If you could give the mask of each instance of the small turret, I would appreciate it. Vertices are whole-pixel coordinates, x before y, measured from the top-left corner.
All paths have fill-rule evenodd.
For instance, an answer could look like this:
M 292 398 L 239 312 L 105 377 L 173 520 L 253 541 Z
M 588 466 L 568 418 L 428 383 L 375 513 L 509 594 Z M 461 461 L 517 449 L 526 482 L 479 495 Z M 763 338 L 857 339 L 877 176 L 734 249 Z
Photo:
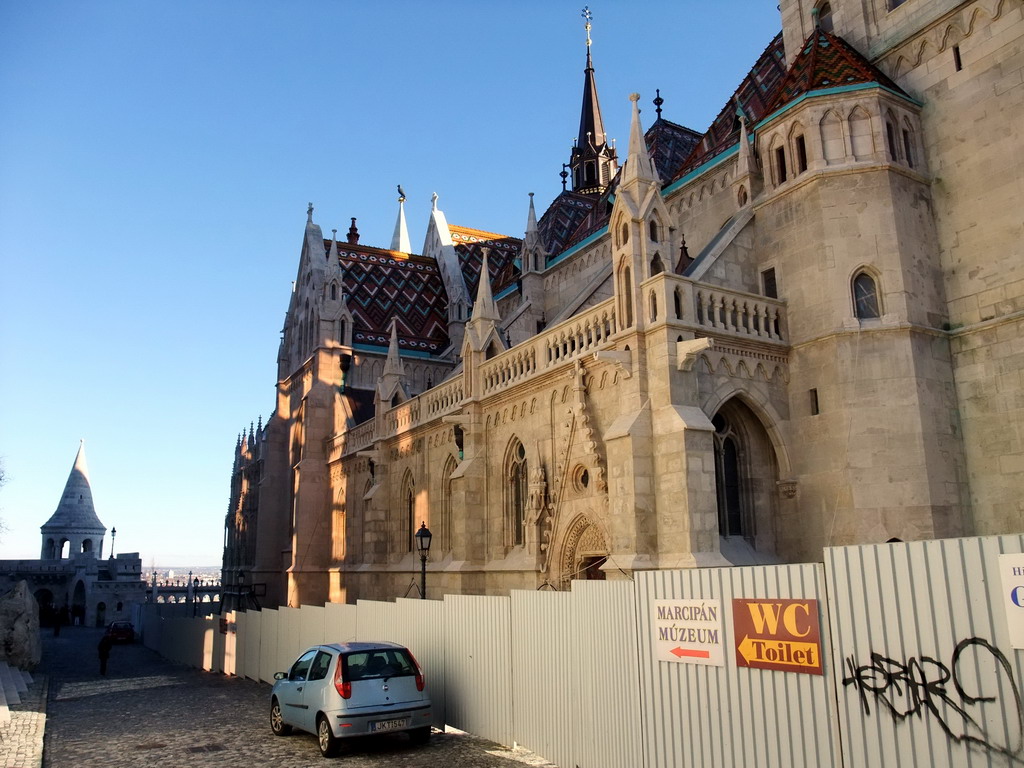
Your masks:
M 64 547 L 67 543 L 69 558 L 84 555 L 97 558 L 102 558 L 103 540 L 106 529 L 97 516 L 95 511 L 84 447 L 84 440 L 82 440 L 58 507 L 49 520 L 41 527 L 42 537 L 41 559 L 50 560 L 62 559 Z
M 404 203 L 406 198 L 402 189 L 401 185 L 398 186 L 399 196 L 398 200 L 399 206 L 399 210 L 395 228 L 391 244 L 391 250 L 406 253 L 411 253 L 411 246 L 404 211 Z

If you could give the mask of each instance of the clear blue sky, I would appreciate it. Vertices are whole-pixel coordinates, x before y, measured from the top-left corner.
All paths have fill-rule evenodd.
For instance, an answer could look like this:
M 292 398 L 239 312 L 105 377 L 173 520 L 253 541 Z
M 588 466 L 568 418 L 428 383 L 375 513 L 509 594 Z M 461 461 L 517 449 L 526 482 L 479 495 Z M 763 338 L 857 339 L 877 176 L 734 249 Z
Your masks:
M 449 222 L 521 237 L 531 191 L 542 210 L 560 189 L 559 172 L 578 129 L 585 50 L 581 0 L 495 3 L 479 0 L 360 3 L 302 0 L 166 1 L 8 0 L 0 4 L 0 456 L 8 481 L 0 491 L 0 559 L 39 557 L 40 527 L 54 511 L 83 437 L 98 516 L 108 528 L 117 526 L 117 552 L 141 552 L 144 568 L 219 564 L 233 450 L 239 430 L 273 410 L 278 340 L 301 245 L 307 201 L 323 231 L 344 233 L 356 215 L 363 243 L 388 247 L 397 211 L 395 184 L 403 184 L 413 249 L 421 248 L 433 191 Z M 630 92 L 640 92 L 645 127 L 655 118 L 651 100 L 660 87 L 666 118 L 703 132 L 781 25 L 775 0 L 628 2 L 592 2 L 594 62 L 606 129 L 627 148 Z

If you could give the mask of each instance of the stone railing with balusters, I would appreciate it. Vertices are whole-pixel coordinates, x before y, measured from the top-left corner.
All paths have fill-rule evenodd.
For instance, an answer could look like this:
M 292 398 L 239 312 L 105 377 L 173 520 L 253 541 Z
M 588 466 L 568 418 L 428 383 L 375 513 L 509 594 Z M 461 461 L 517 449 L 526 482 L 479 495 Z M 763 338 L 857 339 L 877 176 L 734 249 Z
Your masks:
M 430 419 L 439 417 L 458 409 L 464 396 L 464 384 L 461 375 L 454 379 L 441 384 L 421 394 L 420 398 L 424 404 L 424 414 L 426 418 Z
M 572 317 L 532 339 L 500 354 L 482 365 L 480 369 L 484 395 L 492 394 L 532 376 L 575 359 L 580 356 L 591 353 L 604 346 L 617 329 L 613 299 L 609 299 L 579 315 Z
M 786 302 L 762 296 L 692 281 L 676 275 L 665 274 L 649 281 L 642 287 L 646 295 L 657 294 L 667 317 L 705 335 L 719 334 L 781 344 L 787 343 Z
M 344 453 L 348 454 L 357 451 L 367 449 L 373 445 L 375 433 L 375 420 L 371 419 L 351 429 L 346 434 L 345 448 Z

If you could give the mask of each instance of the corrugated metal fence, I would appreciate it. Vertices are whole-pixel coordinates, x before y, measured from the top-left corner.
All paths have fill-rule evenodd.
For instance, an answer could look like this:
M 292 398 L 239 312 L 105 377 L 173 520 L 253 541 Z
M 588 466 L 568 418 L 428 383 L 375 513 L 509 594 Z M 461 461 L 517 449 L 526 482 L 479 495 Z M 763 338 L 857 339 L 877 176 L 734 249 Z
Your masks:
M 1023 652 L 1013 649 L 1006 618 L 1007 595 L 999 573 L 999 554 L 1024 552 L 1024 535 L 829 549 L 825 564 L 643 572 L 632 581 L 574 582 L 571 592 L 514 592 L 508 597 L 448 596 L 442 601 L 405 600 L 264 610 L 198 619 L 160 618 L 156 605 L 143 611 L 144 642 L 173 661 L 268 682 L 306 647 L 326 641 L 388 639 L 411 646 L 426 673 L 439 725 L 447 724 L 505 744 L 519 743 L 564 768 L 628 768 L 820 766 L 976 767 L 1024 765 Z M 1019 600 L 1024 605 L 1024 563 L 1022 559 Z

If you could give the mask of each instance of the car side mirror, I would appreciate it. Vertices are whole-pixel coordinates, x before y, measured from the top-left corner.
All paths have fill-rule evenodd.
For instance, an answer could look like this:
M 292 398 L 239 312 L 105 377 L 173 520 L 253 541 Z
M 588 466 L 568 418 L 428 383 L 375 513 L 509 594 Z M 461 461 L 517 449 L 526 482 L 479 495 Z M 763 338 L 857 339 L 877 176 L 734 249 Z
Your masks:
M 274 680 L 282 680 L 288 678 L 288 672 L 275 672 L 274 675 Z

